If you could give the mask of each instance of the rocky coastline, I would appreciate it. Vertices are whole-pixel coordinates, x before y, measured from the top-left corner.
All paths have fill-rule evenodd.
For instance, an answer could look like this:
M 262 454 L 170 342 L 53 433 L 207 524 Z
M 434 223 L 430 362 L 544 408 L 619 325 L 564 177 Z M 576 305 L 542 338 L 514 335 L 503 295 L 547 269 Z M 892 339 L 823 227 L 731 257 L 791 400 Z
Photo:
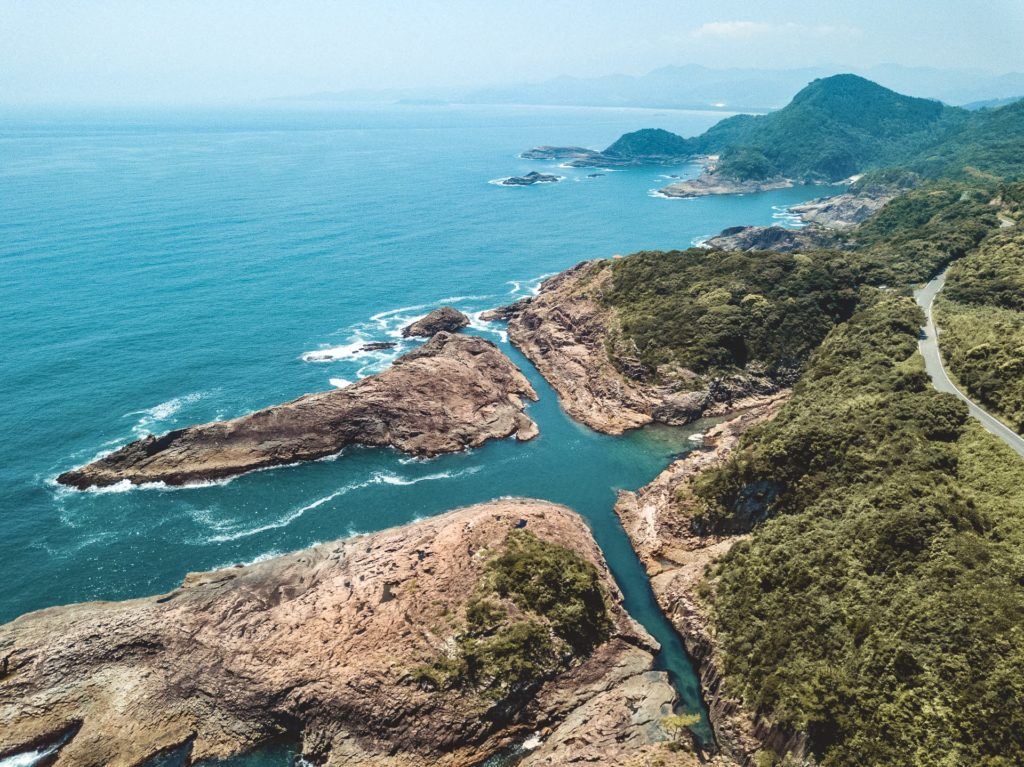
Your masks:
M 137 440 L 87 465 L 61 474 L 57 482 L 81 489 L 113 485 L 121 482 L 177 485 L 222 479 L 258 469 L 331 456 L 349 445 L 391 447 L 414 456 L 427 457 L 480 446 L 488 440 L 514 436 L 525 441 L 537 435 L 537 426 L 524 412 L 525 400 L 537 400 L 537 395 L 523 374 L 495 345 L 479 337 L 439 332 L 421 347 L 400 357 L 390 369 L 341 389 L 311 394 L 228 421 L 203 424 Z
M 411 767 L 427 763 L 452 767 L 467 767 L 529 737 L 538 742 L 522 765 L 636 764 L 636 754 L 662 754 L 687 767 L 698 763 L 686 743 L 672 743 L 660 723 L 671 712 L 675 695 L 665 673 L 653 670 L 654 641 L 622 610 L 620 594 L 586 525 L 575 513 L 549 502 L 510 499 L 469 507 L 395 529 L 324 544 L 256 564 L 188 575 L 182 585 L 167 594 L 121 602 L 97 602 L 55 607 L 28 614 L 0 627 L 0 758 L 63 741 L 54 760 L 58 767 L 132 767 L 171 749 L 183 748 L 189 762 L 239 755 L 276 736 L 298 737 L 304 756 L 324 765 Z M 464 686 L 423 684 L 422 667 L 460 647 L 475 600 L 490 589 L 488 567 L 510 549 L 514 535 L 526 535 L 590 567 L 601 590 L 607 629 L 595 647 L 559 657 L 558 665 L 495 694 Z M 521 619 L 524 609 L 494 593 L 489 610 L 506 610 L 504 620 Z M 545 614 L 530 612 L 536 622 L 550 620 Z
M 483 319 L 508 321 L 509 340 L 524 353 L 556 391 L 564 409 L 572 417 L 596 431 L 614 435 L 655 422 L 679 426 L 711 413 L 728 412 L 732 405 L 752 395 L 764 395 L 778 390 L 779 383 L 754 368 L 735 375 L 705 380 L 690 371 L 678 369 L 661 371 L 662 382 L 653 383 L 640 364 L 633 349 L 621 339 L 616 313 L 601 300 L 610 287 L 613 278 L 610 260 L 584 262 L 543 282 L 538 295 L 483 314 Z
M 798 230 L 776 226 L 740 226 L 727 228 L 717 235 L 701 243 L 701 247 L 718 250 L 794 252 L 827 248 L 838 249 L 848 249 L 850 244 L 835 232 L 817 225 L 810 225 Z
M 903 191 L 895 187 L 887 186 L 880 186 L 853 190 L 837 195 L 823 197 L 790 207 L 790 212 L 797 215 L 806 223 L 837 230 L 851 229 L 864 221 L 878 211 Z
M 677 629 L 692 660 L 696 664 L 715 737 L 724 756 L 741 765 L 754 765 L 757 753 L 766 750 L 777 756 L 788 755 L 807 763 L 806 740 L 803 734 L 779 729 L 761 712 L 747 710 L 723 680 L 721 654 L 703 588 L 707 585 L 709 567 L 746 535 L 742 530 L 730 535 L 703 531 L 692 518 L 687 503 L 688 487 L 702 472 L 725 461 L 747 430 L 773 417 L 789 398 L 788 391 L 748 400 L 742 413 L 707 430 L 701 448 L 674 462 L 649 484 L 636 492 L 621 492 L 614 508 L 647 572 L 658 604 Z
M 776 177 L 762 180 L 740 179 L 728 176 L 707 169 L 696 178 L 674 182 L 658 190 L 657 195 L 668 198 L 688 198 L 717 195 L 756 193 L 795 186 L 793 180 L 781 177 Z

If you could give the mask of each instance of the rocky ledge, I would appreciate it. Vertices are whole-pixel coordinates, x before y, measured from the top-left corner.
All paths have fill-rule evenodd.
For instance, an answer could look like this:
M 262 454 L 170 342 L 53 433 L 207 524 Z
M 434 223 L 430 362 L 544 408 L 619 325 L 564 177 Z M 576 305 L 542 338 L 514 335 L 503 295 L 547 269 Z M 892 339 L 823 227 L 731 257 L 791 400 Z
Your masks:
M 522 153 L 520 157 L 524 159 L 549 160 L 561 160 L 569 167 L 620 168 L 665 165 L 681 165 L 695 160 L 691 153 L 653 152 L 621 154 L 609 151 L 604 152 L 574 147 L 563 147 L 541 146 Z
M 755 193 L 794 186 L 793 180 L 780 177 L 762 180 L 741 180 L 712 171 L 704 171 L 698 178 L 674 182 L 658 190 L 659 195 L 672 198 L 688 198 L 714 195 Z
M 427 315 L 403 328 L 402 337 L 430 337 L 440 332 L 455 332 L 469 325 L 469 319 L 465 314 L 452 307 L 444 306 L 432 311 Z
M 752 369 L 742 374 L 706 381 L 687 370 L 665 371 L 661 385 L 648 382 L 633 349 L 621 340 L 617 315 L 602 299 L 613 279 L 611 260 L 584 262 L 544 282 L 537 296 L 482 314 L 484 320 L 508 320 L 509 339 L 533 363 L 558 394 L 563 407 L 573 418 L 602 433 L 616 434 L 654 422 L 680 426 L 704 415 L 723 414 L 750 395 L 765 394 L 779 389 L 775 381 Z
M 524 398 L 536 400 L 536 392 L 515 365 L 491 343 L 478 337 L 441 333 L 419 348 L 399 358 L 390 369 L 345 388 L 309 395 L 229 421 L 208 423 L 138 440 L 92 463 L 59 475 L 58 482 L 82 489 L 127 481 L 134 484 L 159 482 L 175 485 L 225 478 L 253 470 L 333 455 L 348 445 L 389 446 L 416 456 L 431 456 L 478 446 L 490 439 L 516 435 L 521 441 L 537 435 L 537 426 L 524 412 Z
M 576 146 L 566 147 L 551 146 L 543 145 L 523 152 L 519 155 L 522 159 L 535 160 L 573 160 L 602 155 L 599 151 Z
M 532 171 L 522 176 L 514 176 L 503 179 L 499 184 L 506 186 L 527 186 L 542 183 L 556 183 L 561 181 L 562 177 L 550 174 L 543 174 L 536 171 Z
M 754 756 L 765 748 L 777 754 L 791 754 L 799 761 L 805 757 L 805 738 L 799 733 L 785 732 L 757 713 L 746 709 L 723 681 L 721 655 L 706 600 L 700 595 L 710 566 L 740 540 L 747 537 L 743 534 L 716 534 L 703 531 L 693 522 L 690 487 L 701 472 L 725 462 L 745 431 L 773 417 L 788 398 L 788 392 L 780 392 L 772 396 L 750 399 L 741 414 L 710 429 L 704 437 L 703 447 L 674 462 L 654 480 L 636 493 L 622 491 L 614 508 L 648 573 L 657 601 L 680 634 L 688 653 L 697 665 L 716 739 L 724 754 L 741 765 L 761 764 Z
M 633 764 L 636 753 L 662 753 L 678 765 L 696 765 L 685 743 L 671 745 L 660 720 L 671 712 L 674 693 L 663 672 L 652 671 L 655 643 L 620 607 L 620 595 L 584 522 L 568 509 L 541 501 L 505 500 L 459 510 L 400 528 L 325 544 L 253 565 L 188 575 L 181 587 L 160 596 L 113 603 L 86 603 L 40 610 L 0 627 L 0 758 L 64 741 L 55 758 L 56 767 L 135 767 L 155 755 L 182 747 L 187 763 L 238 755 L 275 736 L 297 737 L 308 760 L 334 767 L 432 765 L 466 767 L 528 737 L 543 740 L 522 765 Z M 563 588 L 553 570 L 541 581 L 543 568 L 575 568 L 572 583 L 583 582 L 581 619 L 601 628 L 585 648 L 564 642 L 558 610 L 527 602 L 521 591 L 539 583 L 556 591 Z M 505 590 L 494 580 L 533 555 L 541 567 Z M 459 653 L 472 655 L 475 666 L 458 665 Z M 517 641 L 523 633 L 536 635 L 537 646 Z M 515 651 L 531 654 L 516 666 Z
M 852 228 L 864 221 L 901 193 L 901 190 L 894 187 L 872 187 L 867 189 L 847 192 L 843 194 L 819 198 L 790 207 L 790 212 L 796 214 L 805 222 L 833 229 L 843 230 Z
M 718 235 L 707 240 L 701 246 L 709 249 L 733 251 L 773 251 L 785 253 L 828 248 L 845 249 L 851 246 L 838 234 L 819 226 L 812 225 L 799 229 L 788 229 L 778 226 L 742 226 L 727 228 Z

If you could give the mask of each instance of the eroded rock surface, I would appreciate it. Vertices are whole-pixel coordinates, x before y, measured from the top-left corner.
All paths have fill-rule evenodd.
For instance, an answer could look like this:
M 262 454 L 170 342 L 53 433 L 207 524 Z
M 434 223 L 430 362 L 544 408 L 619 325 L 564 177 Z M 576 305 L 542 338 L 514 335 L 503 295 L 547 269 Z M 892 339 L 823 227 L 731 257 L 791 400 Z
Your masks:
M 798 733 L 783 732 L 755 713 L 743 708 L 740 701 L 723 685 L 721 655 L 708 608 L 698 589 L 707 576 L 708 568 L 738 541 L 746 538 L 744 531 L 721 533 L 703 531 L 692 515 L 689 488 L 701 472 L 725 462 L 746 430 L 773 417 L 788 398 L 788 392 L 749 400 L 743 413 L 710 429 L 704 436 L 704 449 L 695 451 L 676 461 L 640 491 L 620 493 L 615 510 L 648 573 L 659 605 L 679 632 L 690 655 L 696 663 L 714 732 L 724 755 L 741 764 L 751 764 L 757 751 L 768 748 L 779 754 L 791 753 L 801 758 L 805 755 L 805 739 Z
M 614 435 L 655 421 L 671 425 L 683 425 L 711 412 L 727 412 L 731 403 L 754 394 L 764 394 L 778 388 L 769 378 L 753 373 L 705 381 L 689 370 L 663 370 L 662 383 L 651 383 L 628 342 L 620 342 L 619 322 L 613 309 L 602 301 L 602 296 L 609 290 L 613 276 L 610 261 L 591 261 L 582 263 L 544 282 L 537 296 L 484 314 L 483 319 L 508 321 L 509 340 L 526 355 L 558 393 L 562 406 L 573 418 L 598 431 Z
M 524 398 L 536 400 L 536 392 L 515 365 L 489 341 L 476 337 L 439 333 L 419 348 L 398 359 L 390 369 L 342 389 L 308 395 L 229 421 L 208 423 L 138 440 L 92 463 L 62 474 L 57 481 L 74 487 L 107 486 L 126 481 L 136 484 L 159 482 L 176 485 L 228 477 L 257 469 L 330 456 L 348 445 L 390 446 L 415 456 L 430 456 L 479 446 L 487 440 L 515 435 L 526 440 L 537 433 L 535 424 L 524 414 Z
M 85 603 L 37 611 L 0 627 L 0 757 L 79 728 L 58 754 L 56 767 L 133 767 L 157 752 L 191 742 L 191 760 L 222 758 L 248 750 L 269 737 L 289 733 L 301 738 L 304 753 L 316 763 L 332 765 L 448 766 L 477 764 L 493 752 L 538 733 L 545 743 L 526 764 L 627 764 L 628 750 L 666 743 L 657 720 L 670 712 L 674 695 L 664 673 L 652 671 L 654 641 L 619 607 L 620 596 L 584 521 L 565 508 L 541 501 L 503 500 L 452 512 L 397 529 L 325 544 L 257 564 L 188 575 L 181 587 L 165 595 L 116 603 Z M 487 567 L 520 530 L 569 550 L 596 568 L 610 629 L 588 654 L 561 659 L 559 667 L 534 683 L 496 697 L 467 687 L 438 688 L 423 684 L 416 670 L 451 652 L 467 622 L 467 607 L 486 579 Z
M 778 226 L 739 226 L 725 229 L 718 235 L 702 243 L 702 247 L 719 250 L 738 251 L 773 251 L 786 253 L 829 248 L 844 249 L 849 246 L 835 233 L 818 226 L 810 226 L 800 229 L 788 229 Z
M 711 171 L 705 171 L 695 178 L 671 183 L 658 191 L 664 197 L 686 198 L 730 194 L 749 194 L 794 186 L 793 180 L 780 177 L 762 180 L 742 180 Z
M 469 318 L 463 313 L 452 307 L 444 306 L 432 311 L 420 319 L 406 326 L 402 331 L 403 337 L 430 337 L 440 332 L 455 332 L 469 325 Z
M 817 199 L 789 207 L 790 212 L 799 216 L 804 222 L 816 224 L 825 227 L 840 230 L 850 229 L 861 223 L 878 211 L 886 204 L 900 194 L 900 190 L 885 187 L 851 192 Z

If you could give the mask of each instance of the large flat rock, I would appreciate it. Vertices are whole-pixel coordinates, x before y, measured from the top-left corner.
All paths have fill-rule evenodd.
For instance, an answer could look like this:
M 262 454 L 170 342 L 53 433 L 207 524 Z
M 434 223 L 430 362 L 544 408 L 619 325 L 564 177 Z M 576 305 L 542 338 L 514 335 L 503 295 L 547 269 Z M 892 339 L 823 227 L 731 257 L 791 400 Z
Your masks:
M 390 369 L 343 389 L 311 394 L 228 421 L 204 424 L 138 440 L 94 462 L 58 476 L 58 482 L 76 487 L 107 486 L 125 481 L 135 484 L 162 482 L 172 486 L 219 479 L 262 468 L 315 459 L 334 454 L 350 444 L 394 448 L 416 456 L 432 456 L 479 446 L 488 440 L 517 434 L 523 440 L 536 434 L 536 425 L 524 414 L 524 398 L 536 400 L 536 393 L 521 372 L 496 346 L 481 338 L 440 332 L 420 348 L 399 358 Z

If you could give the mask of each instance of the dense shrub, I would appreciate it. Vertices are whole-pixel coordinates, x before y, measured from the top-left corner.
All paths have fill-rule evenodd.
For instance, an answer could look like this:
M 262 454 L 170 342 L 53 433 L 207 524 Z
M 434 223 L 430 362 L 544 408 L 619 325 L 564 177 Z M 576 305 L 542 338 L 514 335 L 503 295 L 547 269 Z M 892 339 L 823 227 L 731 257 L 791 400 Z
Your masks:
M 1024 487 L 1024 463 L 971 421 L 959 400 L 932 391 L 917 374 L 916 333 L 921 318 L 909 299 L 874 293 L 849 322 L 836 328 L 812 357 L 792 399 L 775 420 L 748 434 L 736 455 L 721 469 L 705 474 L 694 490 L 704 507 L 703 523 L 735 528 L 760 523 L 752 537 L 740 543 L 715 567 L 711 601 L 724 654 L 727 684 L 752 707 L 770 711 L 778 722 L 806 731 L 822 765 L 983 765 L 1001 767 L 1024 762 Z M 760 494 L 762 509 L 752 519 L 749 487 L 774 485 L 776 493 Z
M 611 629 L 606 598 L 597 569 L 575 551 L 541 539 L 524 529 L 510 532 L 502 550 L 489 560 L 481 583 L 467 605 L 464 628 L 457 637 L 454 652 L 415 669 L 412 676 L 421 684 L 434 688 L 467 688 L 497 700 L 528 693 L 552 674 L 571 665 L 608 639 Z

